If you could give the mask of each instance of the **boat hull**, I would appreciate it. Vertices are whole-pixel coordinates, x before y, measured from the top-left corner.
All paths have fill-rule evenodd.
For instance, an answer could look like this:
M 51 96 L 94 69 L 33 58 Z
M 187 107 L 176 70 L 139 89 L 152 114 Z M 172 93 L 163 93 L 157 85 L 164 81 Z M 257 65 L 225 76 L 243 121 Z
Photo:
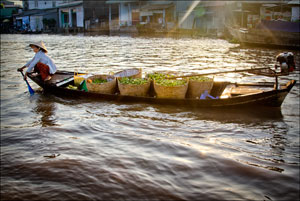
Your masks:
M 281 48 L 285 47 L 289 49 L 298 49 L 300 46 L 299 33 L 286 33 L 275 31 L 275 32 L 256 29 L 246 30 L 235 28 L 227 27 L 228 30 L 231 36 L 236 39 L 240 43 L 245 45 L 262 46 L 275 47 L 273 48 L 281 47 Z
M 79 99 L 105 100 L 123 102 L 140 102 L 152 104 L 158 104 L 171 105 L 192 107 L 201 108 L 210 108 L 249 107 L 280 107 L 282 104 L 286 96 L 295 84 L 295 81 L 293 80 L 288 83 L 284 89 L 272 90 L 264 92 L 254 94 L 238 96 L 230 98 L 222 99 L 192 99 L 188 98 L 182 99 L 167 99 L 152 97 L 148 97 L 126 96 L 118 94 L 104 94 L 91 92 L 87 92 L 78 90 L 74 90 L 63 87 L 58 87 L 52 83 L 51 84 L 45 83 L 38 78 L 29 75 L 30 78 L 41 87 L 43 88 L 45 93 L 50 93 L 58 96 Z M 213 87 L 212 91 L 217 91 Z

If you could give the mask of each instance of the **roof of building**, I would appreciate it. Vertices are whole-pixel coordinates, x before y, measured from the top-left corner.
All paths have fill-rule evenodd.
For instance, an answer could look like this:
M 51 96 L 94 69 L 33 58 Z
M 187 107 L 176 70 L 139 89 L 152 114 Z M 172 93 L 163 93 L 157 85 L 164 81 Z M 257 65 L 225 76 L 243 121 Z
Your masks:
M 43 15 L 48 15 L 46 14 L 57 12 L 57 8 L 51 8 L 47 9 L 35 9 L 24 11 L 22 13 L 14 15 L 15 16 L 21 17 L 23 16 L 27 16 L 38 15 L 42 16 Z
M 83 3 L 83 1 L 76 1 L 68 3 L 58 5 L 57 8 L 65 8 L 72 7 L 80 5 L 84 4 Z

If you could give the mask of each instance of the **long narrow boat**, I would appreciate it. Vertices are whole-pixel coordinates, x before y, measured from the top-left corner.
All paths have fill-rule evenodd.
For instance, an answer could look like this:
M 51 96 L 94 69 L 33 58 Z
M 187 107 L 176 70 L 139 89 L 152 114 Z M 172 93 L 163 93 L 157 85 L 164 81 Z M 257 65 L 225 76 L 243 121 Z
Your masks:
M 251 107 L 280 107 L 287 95 L 296 83 L 295 79 L 290 81 L 284 85 L 280 85 L 276 82 L 275 84 L 270 82 L 266 83 L 256 83 L 242 84 L 226 82 L 214 82 L 210 95 L 214 97 L 221 97 L 217 99 L 212 99 L 208 98 L 204 99 L 194 99 L 190 98 L 178 99 L 148 97 L 128 96 L 120 95 L 118 92 L 114 94 L 106 94 L 77 90 L 66 88 L 69 84 L 74 84 L 74 72 L 62 71 L 57 71 L 53 76 L 51 80 L 47 82 L 42 81 L 40 77 L 29 73 L 28 77 L 41 87 L 42 87 L 45 93 L 50 93 L 55 95 L 76 98 L 84 98 L 102 100 L 109 100 L 127 102 L 141 102 L 153 104 L 161 104 L 192 107 L 203 108 L 210 108 Z M 229 98 L 222 98 L 222 96 L 230 85 L 231 89 L 227 94 Z M 260 89 L 255 89 L 252 87 L 257 87 Z
M 267 29 L 257 29 L 235 28 L 228 26 L 226 26 L 227 29 L 231 36 L 239 42 L 239 43 L 247 45 L 263 46 L 274 47 L 281 47 L 281 48 L 285 47 L 289 49 L 297 49 L 300 47 L 299 32 L 292 32 L 274 31 Z M 296 28 L 300 25 L 295 25 Z

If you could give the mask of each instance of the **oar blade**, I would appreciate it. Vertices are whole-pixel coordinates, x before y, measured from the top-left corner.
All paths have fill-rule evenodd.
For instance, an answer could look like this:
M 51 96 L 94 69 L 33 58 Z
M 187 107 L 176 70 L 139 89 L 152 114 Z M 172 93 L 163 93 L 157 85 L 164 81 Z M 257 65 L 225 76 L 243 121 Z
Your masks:
M 35 92 L 34 91 L 29 84 L 27 80 L 25 80 L 26 84 L 27 84 L 30 95 L 33 95 Z
M 30 86 L 29 84 L 28 87 L 28 88 L 30 95 L 33 95 L 35 92 L 34 91 Z
M 28 90 L 31 96 L 32 95 L 34 94 L 34 91 L 29 84 L 27 80 L 25 80 L 26 84 L 27 84 Z M 24 78 L 24 76 L 23 72 L 21 72 L 23 76 Z
M 35 93 L 33 89 L 31 87 L 26 79 L 25 80 L 26 84 L 27 84 L 30 95 L 33 95 Z M 22 75 L 24 79 L 24 75 L 21 69 L 21 71 L 20 71 L 18 70 Z

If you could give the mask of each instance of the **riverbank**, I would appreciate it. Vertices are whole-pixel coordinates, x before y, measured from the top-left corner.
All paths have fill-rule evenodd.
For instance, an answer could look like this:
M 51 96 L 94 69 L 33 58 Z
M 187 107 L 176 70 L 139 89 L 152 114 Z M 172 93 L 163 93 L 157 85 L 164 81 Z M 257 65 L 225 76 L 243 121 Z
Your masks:
M 87 30 L 85 30 L 82 28 L 64 28 L 48 30 L 41 31 L 37 32 L 25 31 L 14 31 L 10 34 L 78 34 L 78 33 L 90 35 L 119 35 L 126 34 L 139 35 L 156 36 L 160 36 L 183 37 L 188 37 L 195 38 L 199 37 L 216 38 L 227 39 L 229 35 L 224 33 L 213 31 L 209 31 L 195 30 L 187 29 L 157 30 L 149 30 L 147 29 L 143 30 L 139 30 L 135 27 L 120 27 L 119 29 L 111 30 L 103 28 L 91 28 Z
M 90 28 L 89 30 L 85 30 L 82 28 L 64 28 L 55 30 L 51 30 L 36 32 L 14 32 L 14 34 L 48 34 L 53 35 L 58 34 L 69 35 L 67 34 L 74 35 L 81 34 L 89 36 L 105 35 L 109 36 L 126 35 L 136 37 L 140 36 L 151 37 L 160 37 L 183 38 L 195 38 L 193 39 L 201 38 L 218 39 L 222 39 L 226 40 L 231 43 L 235 44 L 239 44 L 246 47 L 259 47 L 277 49 L 297 50 L 299 46 L 293 45 L 288 45 L 285 43 L 279 44 L 281 43 L 274 44 L 250 42 L 241 40 L 241 41 L 237 38 L 233 36 L 226 29 L 224 32 L 210 31 L 201 30 L 181 29 L 167 30 L 169 31 L 163 30 L 149 30 L 147 29 L 143 30 L 139 30 L 134 27 L 121 27 L 120 29 L 114 30 L 95 28 Z

